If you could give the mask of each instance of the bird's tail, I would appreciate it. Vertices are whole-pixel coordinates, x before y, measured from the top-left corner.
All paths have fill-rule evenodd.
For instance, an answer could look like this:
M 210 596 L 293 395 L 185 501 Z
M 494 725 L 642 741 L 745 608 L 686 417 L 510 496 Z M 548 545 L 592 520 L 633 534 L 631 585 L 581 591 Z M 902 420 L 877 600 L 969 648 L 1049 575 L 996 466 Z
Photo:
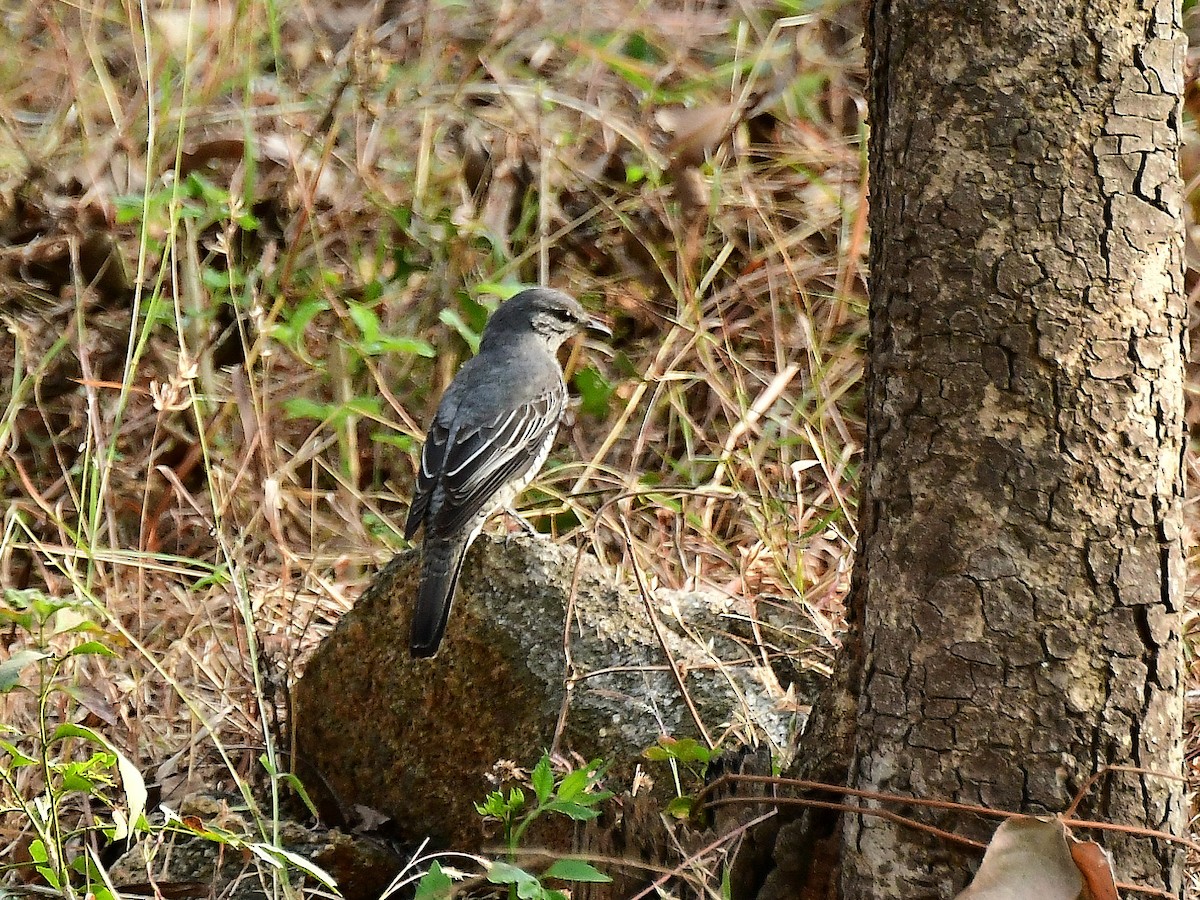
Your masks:
M 422 551 L 423 559 L 421 576 L 416 603 L 411 620 L 410 649 L 413 657 L 431 657 L 436 654 L 446 628 L 455 588 L 465 556 L 466 546 L 462 541 L 427 540 Z

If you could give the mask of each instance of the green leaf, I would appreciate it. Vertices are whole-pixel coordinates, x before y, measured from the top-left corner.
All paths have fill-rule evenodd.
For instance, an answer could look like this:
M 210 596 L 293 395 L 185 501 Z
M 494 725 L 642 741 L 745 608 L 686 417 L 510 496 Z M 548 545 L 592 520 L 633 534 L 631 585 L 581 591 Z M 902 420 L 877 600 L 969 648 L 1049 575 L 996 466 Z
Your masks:
M 211 586 L 219 586 L 229 584 L 231 581 L 228 571 L 222 567 L 215 570 L 209 574 L 201 577 L 192 586 L 192 590 L 197 592 L 205 589 Z
M 49 738 L 48 743 L 52 743 L 67 738 L 73 737 L 83 739 L 109 749 L 110 745 L 99 733 L 90 728 L 72 723 L 65 723 L 58 726 Z
M 229 206 L 231 194 L 198 173 L 190 173 L 184 183 L 187 195 L 204 202 L 206 206 L 220 208 Z
M 427 872 L 422 876 L 417 885 L 414 900 L 440 900 L 449 896 L 453 885 L 452 879 L 444 873 L 439 863 L 434 861 Z
M 270 848 L 289 864 L 315 879 L 328 888 L 332 889 L 336 888 L 336 881 L 331 874 L 312 861 L 297 853 L 283 848 Z
M 61 890 L 62 885 L 60 883 L 57 875 L 52 869 L 47 866 L 35 866 L 36 870 L 51 887 L 55 890 Z
M 3 599 L 5 604 L 13 608 L 22 610 L 29 609 L 36 598 L 45 596 L 36 589 L 17 589 L 5 588 L 3 591 Z
M 531 781 L 539 805 L 544 804 L 550 797 L 554 787 L 554 778 L 550 762 L 549 756 L 544 753 L 531 774 Z
M 37 760 L 24 754 L 13 744 L 5 740 L 0 739 L 0 749 L 7 753 L 12 757 L 11 768 L 17 768 L 35 764 Z
M 376 431 L 369 434 L 372 441 L 394 447 L 403 452 L 413 452 L 417 447 L 417 442 L 411 435 L 399 434 L 391 432 Z
M 378 318 L 373 310 L 361 304 L 350 303 L 348 307 L 349 315 L 359 330 L 365 343 L 372 343 L 378 340 L 381 330 Z
M 36 618 L 40 622 L 48 622 L 52 616 L 72 602 L 63 598 L 49 597 L 37 594 L 31 598 L 30 607 L 34 613 Z
M 666 810 L 666 814 L 674 818 L 683 820 L 691 817 L 695 804 L 694 798 L 687 796 L 679 796 L 672 799 L 667 805 Z
M 298 345 L 302 339 L 305 329 L 318 314 L 329 309 L 329 303 L 323 299 L 310 298 L 301 302 L 287 317 L 286 322 L 277 323 L 271 331 L 272 337 L 284 344 Z
M 474 289 L 474 295 L 490 295 L 498 297 L 503 301 L 508 299 L 525 289 L 527 285 L 521 283 L 486 281 L 477 283 Z
M 40 839 L 35 839 L 30 844 L 28 850 L 31 859 L 36 863 L 47 863 L 49 858 L 44 842 Z
M 110 883 L 107 875 L 101 868 L 94 849 L 89 847 L 85 853 L 75 857 L 70 864 L 70 868 L 83 878 L 86 886 L 86 897 L 90 900 L 119 900 L 105 885 Z
M 128 224 L 140 220 L 143 210 L 143 202 L 140 197 L 124 196 L 117 196 L 115 200 L 117 224 Z
M 544 878 L 551 877 L 569 881 L 603 883 L 611 882 L 612 878 L 585 861 L 574 859 L 561 859 L 554 862 L 543 874 Z
M 560 800 L 575 800 L 582 804 L 592 805 L 612 796 L 611 792 L 587 792 L 602 780 L 607 767 L 601 760 L 593 760 L 584 768 L 574 770 L 566 775 L 559 786 L 556 797 Z
M 623 51 L 629 58 L 652 64 L 661 64 L 664 60 L 658 48 L 646 37 L 644 32 L 634 31 L 627 36 Z
M 480 333 L 470 327 L 457 311 L 450 309 L 443 309 L 439 314 L 440 321 L 454 329 L 468 345 L 474 353 L 478 353 L 480 341 Z
M 78 769 L 68 768 L 61 773 L 61 790 L 65 792 L 78 792 L 90 795 L 96 792 L 97 785 L 95 781 L 84 774 Z
M 710 763 L 714 752 L 693 738 L 687 738 L 679 740 L 664 737 L 659 739 L 659 746 L 648 748 L 642 753 L 645 758 L 656 761 L 663 761 L 672 759 L 687 763 L 697 762 L 705 764 Z
M 41 660 L 48 658 L 50 654 L 38 650 L 26 649 L 15 652 L 8 660 L 0 664 L 0 694 L 11 692 L 19 683 L 21 671 Z
M 431 344 L 424 340 L 418 338 L 398 336 L 385 336 L 371 343 L 372 351 L 376 353 L 388 352 L 419 356 L 429 358 L 436 356 L 436 350 Z
M 566 801 L 556 800 L 546 805 L 545 809 L 565 815 L 575 821 L 588 821 L 600 816 L 600 811 L 574 801 Z
M 686 738 L 676 742 L 676 752 L 680 760 L 686 762 L 698 762 L 706 764 L 712 760 L 713 752 L 707 746 L 692 738 Z
M 522 790 L 518 787 L 512 787 L 509 792 L 507 807 L 509 811 L 516 811 L 522 809 L 525 805 L 525 796 Z
M 351 414 L 378 420 L 382 415 L 382 402 L 379 397 L 369 396 L 357 396 L 348 401 L 339 409 L 339 414 L 344 411 L 345 415 L 339 415 L 337 422 L 342 422 Z
M 288 785 L 295 791 L 309 811 L 315 819 L 320 819 L 320 815 L 305 787 L 297 776 L 292 773 L 285 773 L 281 776 L 281 780 Z
M 96 632 L 101 630 L 91 620 L 78 609 L 70 608 L 59 609 L 54 617 L 52 633 L 56 635 L 81 631 L 89 631 Z
M 602 418 L 608 414 L 611 398 L 614 392 L 613 386 L 594 367 L 588 366 L 577 371 L 574 376 L 573 382 L 581 398 L 581 410 L 586 415 L 598 418 Z
M 290 419 L 303 418 L 310 418 L 320 420 L 326 419 L 334 408 L 332 404 L 319 402 L 305 397 L 293 397 L 284 401 L 283 406 L 286 417 Z
M 61 884 L 57 875 L 49 865 L 49 856 L 44 842 L 36 838 L 29 847 L 29 855 L 35 863 L 35 869 L 51 887 L 57 890 L 61 888 Z
M 382 414 L 382 406 L 379 397 L 354 397 L 344 404 L 319 403 L 303 397 L 293 397 L 284 402 L 283 407 L 288 418 L 310 418 L 322 420 L 333 427 L 340 427 L 352 414 L 378 420 Z
M 508 812 L 508 808 L 503 796 L 499 791 L 494 791 L 487 796 L 483 804 L 475 803 L 478 814 L 485 816 L 490 816 L 501 818 Z
M 640 92 L 647 95 L 654 96 L 657 92 L 658 86 L 653 77 L 647 74 L 647 66 L 642 63 L 629 58 L 634 55 L 627 52 L 623 55 L 618 53 L 608 52 L 602 52 L 597 54 L 600 60 L 604 63 L 617 75 L 626 81 Z M 643 36 L 640 43 L 631 40 L 632 47 L 636 51 L 647 46 Z
M 232 273 L 228 271 L 221 271 L 208 267 L 201 269 L 201 281 L 204 286 L 209 288 L 210 292 L 220 293 L 227 297 L 229 294 Z
M 102 879 L 99 869 L 89 855 L 81 854 L 72 859 L 69 864 L 69 868 L 73 871 L 82 876 L 93 881 L 101 881 Z
M 21 630 L 27 632 L 31 632 L 33 628 L 33 616 L 31 612 L 0 609 L 0 622 L 7 622 L 16 626 Z
M 114 657 L 117 655 L 111 648 L 99 641 L 87 641 L 75 647 L 68 652 L 67 656 L 72 656 L 94 655 L 110 657 Z
M 589 783 L 589 774 L 587 769 L 576 769 L 565 775 L 559 787 L 557 793 L 557 798 L 564 801 L 573 800 L 583 794 Z
M 536 876 L 518 867 L 502 861 L 494 861 L 488 864 L 487 878 L 490 883 L 501 885 L 514 884 L 518 885 L 531 883 L 540 885 Z

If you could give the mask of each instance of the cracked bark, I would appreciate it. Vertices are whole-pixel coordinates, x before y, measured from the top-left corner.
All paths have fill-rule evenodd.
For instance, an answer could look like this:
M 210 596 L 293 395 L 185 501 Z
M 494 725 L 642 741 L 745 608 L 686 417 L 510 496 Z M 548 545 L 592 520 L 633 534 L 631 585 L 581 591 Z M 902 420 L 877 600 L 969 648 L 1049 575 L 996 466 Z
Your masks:
M 1184 324 L 1181 203 L 1177 169 L 1183 46 L 1176 4 L 1146 0 L 1079 3 L 873 1 L 867 25 L 871 71 L 871 331 L 867 381 L 868 435 L 852 618 L 860 627 L 842 664 L 841 691 L 815 717 L 801 770 L 875 790 L 1041 813 L 1061 811 L 1090 774 L 1111 763 L 1181 773 L 1182 397 Z M 840 830 L 812 819 L 776 827 L 773 870 L 759 896 L 796 896 L 819 877 L 795 857 L 821 832 L 841 845 L 840 887 L 843 898 L 948 897 L 963 886 L 979 857 L 876 817 L 845 817 Z M 1082 808 L 1083 816 L 1180 832 L 1185 812 L 1180 784 L 1151 776 L 1110 775 Z M 1105 837 L 1123 880 L 1180 892 L 1182 854 L 1158 841 Z M 986 839 L 994 823 L 907 809 L 916 818 Z M 849 727 L 837 707 L 857 712 Z

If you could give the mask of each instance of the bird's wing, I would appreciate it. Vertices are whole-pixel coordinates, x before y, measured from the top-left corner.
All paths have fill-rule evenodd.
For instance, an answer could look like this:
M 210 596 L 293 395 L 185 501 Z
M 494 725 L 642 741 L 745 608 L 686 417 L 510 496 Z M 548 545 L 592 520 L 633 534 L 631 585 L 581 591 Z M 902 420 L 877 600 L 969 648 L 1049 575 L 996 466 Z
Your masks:
M 411 539 L 424 521 L 430 502 L 434 487 L 444 466 L 451 429 L 437 416 L 434 421 L 430 427 L 423 446 L 414 489 L 414 494 L 405 526 L 405 539 Z
M 551 439 L 560 419 L 565 402 L 565 392 L 560 385 L 481 424 L 475 423 L 448 428 L 436 424 L 430 430 L 424 449 L 412 508 L 405 533 L 425 520 L 427 531 L 442 536 L 454 534 L 480 512 L 488 502 L 504 485 L 526 473 L 536 461 L 545 441 Z M 441 485 L 439 501 L 430 509 L 434 488 Z

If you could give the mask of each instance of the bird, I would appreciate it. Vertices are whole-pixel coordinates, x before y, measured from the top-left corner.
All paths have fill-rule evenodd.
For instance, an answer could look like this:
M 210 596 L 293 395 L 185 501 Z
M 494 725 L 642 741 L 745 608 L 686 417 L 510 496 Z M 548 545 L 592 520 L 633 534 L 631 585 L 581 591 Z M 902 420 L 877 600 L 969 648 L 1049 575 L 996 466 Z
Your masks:
M 561 291 L 537 287 L 523 290 L 499 305 L 484 327 L 478 353 L 461 367 L 441 398 L 422 448 L 413 497 L 405 527 L 405 538 L 411 540 L 423 528 L 421 571 L 411 622 L 410 651 L 414 658 L 435 656 L 445 631 L 458 578 L 467 551 L 490 516 L 509 506 L 537 474 L 549 455 L 568 399 L 557 351 L 564 342 L 582 330 L 610 338 L 612 332 L 601 322 L 590 317 L 576 299 Z

